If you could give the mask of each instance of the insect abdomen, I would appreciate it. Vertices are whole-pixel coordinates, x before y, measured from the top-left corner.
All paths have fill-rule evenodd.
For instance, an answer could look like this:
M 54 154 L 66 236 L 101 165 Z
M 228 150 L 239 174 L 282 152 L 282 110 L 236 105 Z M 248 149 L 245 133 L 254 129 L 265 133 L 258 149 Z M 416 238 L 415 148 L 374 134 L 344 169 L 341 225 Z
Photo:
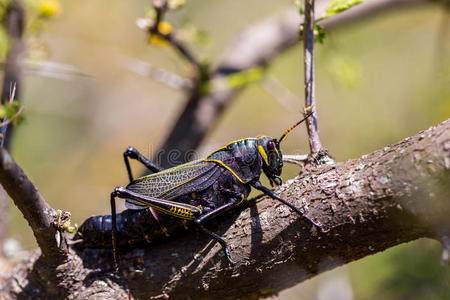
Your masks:
M 152 241 L 165 235 L 157 221 L 152 216 L 148 209 L 143 210 L 126 210 L 121 213 L 117 214 L 117 220 L 118 241 L 120 245 L 132 245 L 149 243 Z M 111 225 L 112 215 L 104 215 L 102 216 L 96 216 L 88 218 L 79 228 L 73 239 L 75 241 L 83 240 L 73 246 L 78 249 L 91 248 L 107 248 L 111 247 L 112 226 Z M 178 220 L 162 214 L 160 217 L 166 228 L 171 232 L 175 231 L 177 228 L 182 227 L 182 223 Z

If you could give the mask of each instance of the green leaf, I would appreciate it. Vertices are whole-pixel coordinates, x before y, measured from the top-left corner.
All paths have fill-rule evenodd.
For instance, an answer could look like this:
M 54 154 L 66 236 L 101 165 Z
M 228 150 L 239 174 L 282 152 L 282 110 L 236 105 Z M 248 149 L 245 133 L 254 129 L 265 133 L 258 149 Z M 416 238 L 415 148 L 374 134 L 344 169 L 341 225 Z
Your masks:
M 356 5 L 362 2 L 364 0 L 333 0 L 326 9 L 326 17 L 328 17 L 332 16 L 349 9 L 355 5 Z
M 4 105 L 5 109 L 5 114 L 8 119 L 12 118 L 19 110 L 20 108 L 20 104 L 18 101 L 14 101 L 10 103 Z
M 322 44 L 327 36 L 324 27 L 318 24 L 314 24 L 314 32 L 313 30 L 314 36 L 314 41 Z M 304 28 L 303 24 L 299 26 L 299 41 L 302 41 L 303 39 L 303 32 Z
M 21 106 L 19 102 L 17 101 L 12 101 L 11 103 L 3 104 L 5 105 L 0 105 L 0 118 L 4 119 L 4 118 L 8 119 L 12 119 L 12 124 L 17 124 L 24 120 L 22 113 L 19 113 Z
M 62 226 L 63 230 L 71 234 L 76 232 L 78 229 L 78 225 L 76 224 L 72 225 L 70 219 L 65 222 L 64 223 Z
M 314 27 L 314 37 L 316 42 L 323 43 L 326 37 L 326 33 L 325 29 L 321 26 L 317 24 L 315 24 Z
M 264 75 L 264 70 L 261 68 L 257 67 L 248 70 L 235 73 L 232 74 L 227 77 L 227 84 L 229 88 L 233 89 L 242 87 L 250 83 L 252 83 L 258 81 L 262 79 Z

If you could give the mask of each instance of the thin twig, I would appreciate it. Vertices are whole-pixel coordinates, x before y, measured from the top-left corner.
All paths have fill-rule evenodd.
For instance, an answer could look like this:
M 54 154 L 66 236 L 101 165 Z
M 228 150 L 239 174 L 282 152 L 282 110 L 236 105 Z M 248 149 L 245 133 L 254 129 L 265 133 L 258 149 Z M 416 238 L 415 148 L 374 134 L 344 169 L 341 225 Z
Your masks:
M 303 166 L 306 161 L 307 161 L 308 157 L 308 155 L 283 155 L 283 162 Z
M 163 22 L 164 16 L 168 8 L 168 4 L 167 0 L 154 0 L 153 5 L 154 8 L 156 12 L 156 15 L 154 27 L 156 27 L 156 29 L 162 20 Z
M 305 107 L 311 108 L 312 116 L 306 120 L 306 125 L 308 133 L 310 149 L 312 154 L 318 153 L 323 148 L 320 139 L 318 130 L 315 93 L 314 70 L 314 10 L 315 0 L 305 0 L 304 10 L 305 14 L 303 30 L 304 52 L 304 71 L 305 93 Z
M 198 70 L 199 70 L 201 66 L 198 60 L 192 52 L 188 48 L 186 45 L 176 38 L 173 32 L 166 34 L 159 31 L 159 27 L 160 23 L 164 20 L 164 16 L 168 9 L 168 4 L 166 0 L 155 0 L 153 4 L 156 14 L 155 21 L 152 26 L 149 27 L 149 34 L 153 34 L 158 36 L 164 39 L 176 49 L 182 57 L 183 57 L 192 65 Z

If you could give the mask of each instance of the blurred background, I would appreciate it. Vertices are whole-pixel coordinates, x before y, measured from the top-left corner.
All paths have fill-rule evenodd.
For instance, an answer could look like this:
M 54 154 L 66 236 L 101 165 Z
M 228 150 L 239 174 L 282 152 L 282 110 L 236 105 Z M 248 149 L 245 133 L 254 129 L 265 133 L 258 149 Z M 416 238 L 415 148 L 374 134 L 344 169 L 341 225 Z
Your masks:
M 76 69 L 70 76 L 58 75 L 51 77 L 28 73 L 25 78 L 22 100 L 25 107 L 25 121 L 17 127 L 12 147 L 13 155 L 53 207 L 70 211 L 74 222 L 79 224 L 90 215 L 109 214 L 108 196 L 114 186 L 127 184 L 127 178 L 121 154 L 131 144 L 151 157 L 168 133 L 186 101 L 186 92 L 172 88 L 131 71 L 127 62 L 136 59 L 186 77 L 192 76 L 192 70 L 171 48 L 150 45 L 146 36 L 136 25 L 136 19 L 144 16 L 152 2 L 146 1 L 97 0 L 93 1 L 61 1 L 52 17 L 31 34 L 27 41 L 29 59 L 36 61 L 46 60 L 69 65 Z M 316 56 L 318 113 L 322 141 L 337 161 L 344 161 L 374 151 L 450 118 L 450 14 L 440 4 L 429 4 L 422 6 L 383 13 L 330 31 L 323 44 L 317 44 Z M 450 299 L 450 270 L 439 265 L 440 245 L 433 240 L 419 240 L 358 261 L 324 274 L 279 294 L 278 299 Z M 302 49 L 299 44 L 277 58 L 270 67 L 266 79 L 250 85 L 229 107 L 200 149 L 201 156 L 234 139 L 264 134 L 277 136 L 297 119 L 303 106 Z M 292 1 L 188 0 L 184 7 L 168 15 L 168 20 L 186 35 L 188 46 L 203 60 L 215 61 L 239 31 L 256 22 L 290 9 L 296 9 Z M 19 211 L 10 203 L 9 242 L 27 251 L 36 247 L 31 231 Z M 305 128 L 294 131 L 284 146 L 285 154 L 304 154 L 308 152 Z M 284 180 L 295 176 L 299 169 L 294 166 L 286 166 L 283 175 Z M 284 91 L 274 97 L 273 84 Z M 133 164 L 137 173 L 142 168 Z

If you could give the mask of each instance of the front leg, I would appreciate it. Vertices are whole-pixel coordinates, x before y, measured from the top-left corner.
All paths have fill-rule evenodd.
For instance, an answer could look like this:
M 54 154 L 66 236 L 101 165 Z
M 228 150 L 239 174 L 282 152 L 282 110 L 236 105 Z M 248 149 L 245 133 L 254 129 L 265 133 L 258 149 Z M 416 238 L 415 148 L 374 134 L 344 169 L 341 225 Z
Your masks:
M 255 188 L 261 191 L 273 199 L 278 201 L 288 206 L 297 213 L 308 220 L 317 227 L 321 229 L 322 225 L 318 223 L 309 217 L 300 210 L 290 203 L 277 195 L 270 189 L 262 185 L 259 181 L 256 181 L 251 185 Z

